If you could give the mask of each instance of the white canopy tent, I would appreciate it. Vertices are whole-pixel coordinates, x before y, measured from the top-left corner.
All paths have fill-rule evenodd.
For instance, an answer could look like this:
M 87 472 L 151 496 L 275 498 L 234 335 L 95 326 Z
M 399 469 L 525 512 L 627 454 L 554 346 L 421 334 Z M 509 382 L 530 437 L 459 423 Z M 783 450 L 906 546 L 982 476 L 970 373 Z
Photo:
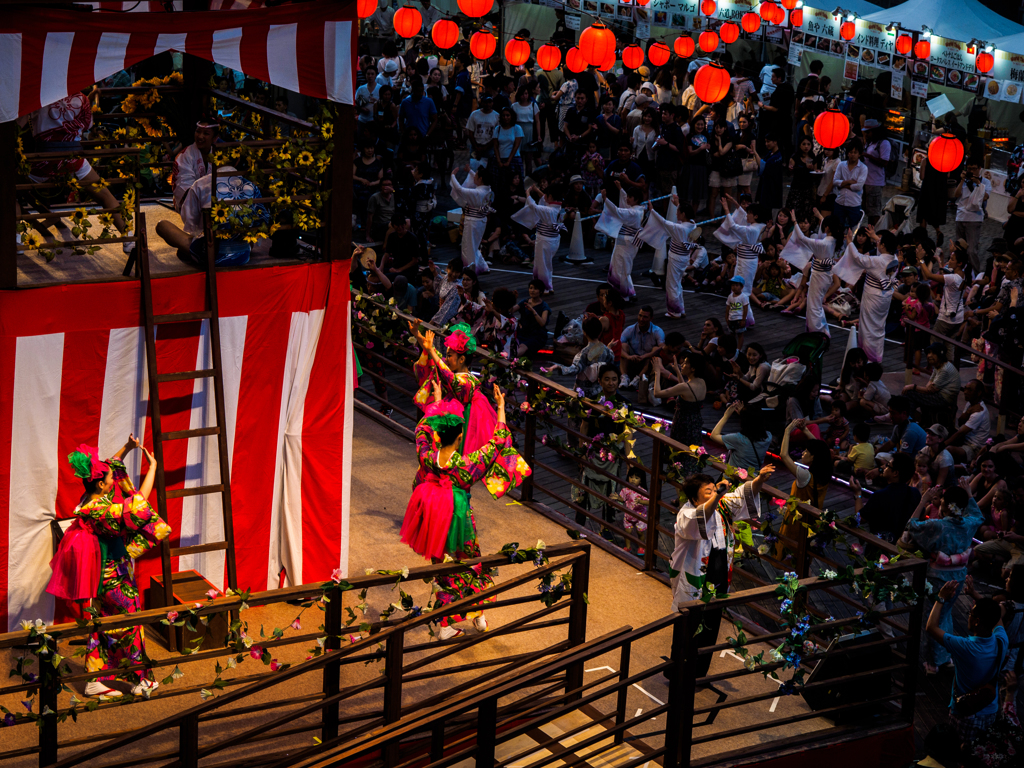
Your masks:
M 916 31 L 927 25 L 935 35 L 955 40 L 968 41 L 973 38 L 990 42 L 1013 35 L 1024 34 L 1024 27 L 1009 20 L 975 0 L 910 0 L 901 4 L 863 17 L 869 21 L 887 24 L 895 22 L 905 29 Z
M 999 50 L 1017 54 L 1024 54 L 1024 32 L 1016 34 L 1012 34 L 989 41 Z

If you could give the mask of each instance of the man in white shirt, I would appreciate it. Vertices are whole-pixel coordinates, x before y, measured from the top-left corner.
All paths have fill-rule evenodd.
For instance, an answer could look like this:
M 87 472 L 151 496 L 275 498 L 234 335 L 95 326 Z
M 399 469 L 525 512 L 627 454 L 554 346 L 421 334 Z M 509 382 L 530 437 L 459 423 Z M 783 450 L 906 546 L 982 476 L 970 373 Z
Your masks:
M 380 86 L 376 83 L 377 73 L 376 68 L 372 64 L 364 69 L 366 82 L 357 89 L 354 96 L 354 100 L 357 112 L 356 118 L 360 128 L 370 127 L 374 120 L 375 103 L 379 100 L 378 93 Z
M 955 228 L 957 238 L 964 238 L 968 244 L 968 256 L 975 273 L 982 271 L 981 257 L 978 251 L 980 232 L 985 216 L 984 204 L 988 200 L 992 186 L 990 180 L 980 176 L 978 163 L 968 160 L 965 170 L 961 174 L 961 180 L 954 192 L 957 202 L 957 208 Z
M 862 216 L 862 200 L 864 185 L 867 179 L 868 167 L 861 161 L 862 145 L 858 138 L 847 143 L 846 160 L 837 166 L 833 180 L 833 187 L 836 193 L 836 203 L 833 213 L 840 221 L 839 233 L 845 233 L 847 228 L 856 228 Z
M 425 35 L 429 35 L 435 22 L 442 18 L 441 12 L 436 8 L 432 6 L 431 0 L 419 0 L 422 7 L 420 12 L 422 20 L 421 33 Z
M 884 136 L 884 130 L 878 120 L 868 119 L 864 124 L 866 143 L 864 159 L 868 172 L 863 193 L 863 208 L 869 224 L 874 225 L 882 215 L 882 195 L 886 180 L 886 167 L 891 157 L 892 148 L 889 142 Z
M 393 19 L 396 11 L 388 0 L 378 0 L 378 8 L 369 18 L 370 23 L 376 23 L 379 29 L 381 38 L 392 39 L 394 35 Z
M 945 441 L 945 447 L 956 461 L 970 464 L 986 444 L 990 434 L 990 416 L 984 401 L 984 385 L 976 379 L 972 379 L 964 386 L 963 390 L 967 405 L 957 419 L 958 430 Z
M 773 82 L 773 74 L 776 64 L 766 64 L 762 69 L 759 76 L 761 84 L 759 95 L 762 102 L 767 102 L 772 93 L 775 91 L 776 86 Z
M 212 172 L 208 160 L 211 148 L 218 138 L 220 126 L 211 119 L 202 119 L 197 123 L 194 135 L 194 143 L 187 147 L 175 157 L 172 174 L 174 209 L 180 212 L 182 200 L 195 181 Z
M 466 132 L 471 141 L 474 152 L 478 158 L 488 157 L 492 150 L 492 140 L 499 121 L 499 114 L 493 110 L 493 96 L 484 93 L 480 98 L 480 108 L 470 114 L 466 124 Z

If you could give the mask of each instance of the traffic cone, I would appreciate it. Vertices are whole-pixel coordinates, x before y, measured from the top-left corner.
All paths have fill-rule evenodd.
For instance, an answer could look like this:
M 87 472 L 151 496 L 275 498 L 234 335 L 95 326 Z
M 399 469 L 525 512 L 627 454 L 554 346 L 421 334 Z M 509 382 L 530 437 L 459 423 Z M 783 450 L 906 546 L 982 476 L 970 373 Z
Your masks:
M 583 263 L 586 259 L 583 240 L 582 224 L 578 214 L 574 219 L 572 235 L 568 253 L 565 258 L 568 263 L 577 264 Z

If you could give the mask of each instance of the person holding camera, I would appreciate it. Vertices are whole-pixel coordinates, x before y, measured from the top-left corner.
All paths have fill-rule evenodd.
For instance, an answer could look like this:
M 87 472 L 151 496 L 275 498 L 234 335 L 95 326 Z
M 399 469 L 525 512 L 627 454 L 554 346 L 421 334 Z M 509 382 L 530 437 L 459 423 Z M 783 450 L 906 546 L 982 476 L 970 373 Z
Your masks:
M 954 191 L 954 196 L 957 200 L 957 210 L 955 222 L 956 237 L 965 239 L 968 245 L 967 253 L 975 274 L 982 270 L 981 258 L 978 251 L 981 228 L 986 214 L 984 207 L 991 193 L 992 187 L 990 180 L 981 176 L 977 162 L 970 159 L 961 175 L 961 180 Z

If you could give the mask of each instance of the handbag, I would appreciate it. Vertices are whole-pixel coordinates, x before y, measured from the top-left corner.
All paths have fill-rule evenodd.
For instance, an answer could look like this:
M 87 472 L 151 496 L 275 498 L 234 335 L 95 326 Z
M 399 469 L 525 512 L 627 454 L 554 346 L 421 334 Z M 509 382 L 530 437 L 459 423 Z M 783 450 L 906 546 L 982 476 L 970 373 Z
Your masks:
M 955 698 L 956 717 L 963 717 L 975 715 L 995 701 L 997 694 L 997 685 L 996 681 L 1004 661 L 1001 641 L 997 640 L 997 644 L 1000 649 L 997 658 L 995 669 L 989 681 Z
M 733 177 L 738 176 L 744 172 L 742 161 L 735 154 L 731 153 L 721 158 L 722 162 L 722 166 L 719 172 L 721 176 L 728 177 Z
M 749 158 L 742 158 L 741 163 L 742 173 L 751 173 L 759 169 L 759 164 L 757 160 L 751 157 Z

